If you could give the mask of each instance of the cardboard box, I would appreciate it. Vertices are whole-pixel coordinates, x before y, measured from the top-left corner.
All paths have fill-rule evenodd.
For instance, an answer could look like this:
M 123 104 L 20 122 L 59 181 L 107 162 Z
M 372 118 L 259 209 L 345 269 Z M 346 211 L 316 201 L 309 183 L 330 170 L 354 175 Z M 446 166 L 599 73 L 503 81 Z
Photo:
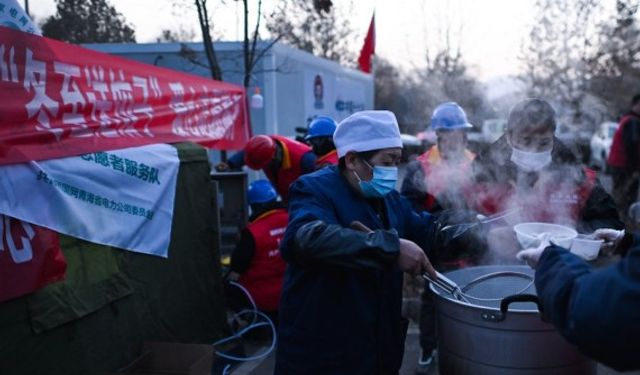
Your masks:
M 161 374 L 190 375 L 210 375 L 212 367 L 214 352 L 214 345 L 198 344 L 164 343 L 165 342 L 145 342 L 141 356 L 124 368 L 120 369 L 115 375 L 157 375 Z

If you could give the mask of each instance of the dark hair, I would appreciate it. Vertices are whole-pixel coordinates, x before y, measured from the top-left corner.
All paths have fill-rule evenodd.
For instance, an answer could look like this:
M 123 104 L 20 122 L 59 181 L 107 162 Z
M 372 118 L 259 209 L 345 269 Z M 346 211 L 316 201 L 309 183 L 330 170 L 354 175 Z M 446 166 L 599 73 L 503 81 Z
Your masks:
M 252 214 L 251 215 L 250 221 L 255 220 L 259 216 L 268 211 L 275 209 L 282 208 L 286 208 L 283 202 L 273 199 L 273 200 L 266 202 L 259 203 L 255 203 L 250 205 Z
M 333 140 L 333 136 L 323 136 L 321 137 L 317 137 L 309 139 L 308 142 L 311 146 L 312 150 L 317 156 L 321 156 L 326 154 L 331 151 L 336 149 Z
M 633 96 L 631 102 L 632 105 L 636 105 L 639 101 L 640 103 L 640 94 L 637 94 Z
M 372 151 L 357 152 L 356 155 L 359 159 L 368 161 L 380 150 L 370 150 Z M 346 169 L 346 165 L 345 158 L 344 156 L 340 158 L 339 157 L 339 162 L 338 166 L 340 171 L 342 171 Z
M 508 118 L 506 130 L 512 132 L 532 129 L 547 129 L 555 131 L 556 127 L 556 123 L 555 118 L 556 114 L 554 109 L 549 103 L 541 99 L 533 98 L 531 99 L 526 99 L 516 104 L 511 110 Z

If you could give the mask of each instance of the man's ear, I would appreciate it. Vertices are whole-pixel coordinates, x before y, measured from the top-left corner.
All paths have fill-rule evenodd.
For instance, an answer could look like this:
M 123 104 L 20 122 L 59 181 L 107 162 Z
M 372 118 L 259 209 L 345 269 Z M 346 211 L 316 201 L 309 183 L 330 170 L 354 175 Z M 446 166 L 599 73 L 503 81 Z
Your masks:
M 350 151 L 344 156 L 345 160 L 345 165 L 346 169 L 351 171 L 356 170 L 357 156 L 356 152 Z

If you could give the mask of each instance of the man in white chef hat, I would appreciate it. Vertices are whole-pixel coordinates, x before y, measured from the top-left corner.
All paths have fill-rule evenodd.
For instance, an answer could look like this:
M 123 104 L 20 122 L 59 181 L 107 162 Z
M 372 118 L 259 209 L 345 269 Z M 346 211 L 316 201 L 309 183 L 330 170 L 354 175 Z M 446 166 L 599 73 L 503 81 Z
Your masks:
M 275 374 L 397 374 L 402 361 L 407 323 L 401 316 L 403 272 L 414 274 L 426 272 L 435 277 L 435 271 L 424 253 L 430 249 L 435 225 L 432 216 L 427 213 L 418 214 L 413 211 L 409 202 L 395 190 L 402 146 L 396 115 L 388 111 L 363 111 L 354 114 L 339 123 L 334 135 L 340 165 L 328 167 L 301 177 L 291 185 L 289 192 L 289 224 L 279 250 L 288 264 L 280 305 L 279 341 Z

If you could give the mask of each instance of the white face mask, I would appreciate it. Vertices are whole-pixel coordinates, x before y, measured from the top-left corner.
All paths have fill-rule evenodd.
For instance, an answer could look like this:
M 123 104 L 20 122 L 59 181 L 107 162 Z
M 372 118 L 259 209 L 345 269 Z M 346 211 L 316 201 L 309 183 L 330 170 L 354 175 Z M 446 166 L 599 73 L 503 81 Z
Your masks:
M 526 172 L 530 172 L 539 171 L 551 163 L 552 159 L 551 154 L 551 150 L 540 152 L 529 152 L 520 150 L 512 146 L 511 161 L 517 165 L 519 169 Z

